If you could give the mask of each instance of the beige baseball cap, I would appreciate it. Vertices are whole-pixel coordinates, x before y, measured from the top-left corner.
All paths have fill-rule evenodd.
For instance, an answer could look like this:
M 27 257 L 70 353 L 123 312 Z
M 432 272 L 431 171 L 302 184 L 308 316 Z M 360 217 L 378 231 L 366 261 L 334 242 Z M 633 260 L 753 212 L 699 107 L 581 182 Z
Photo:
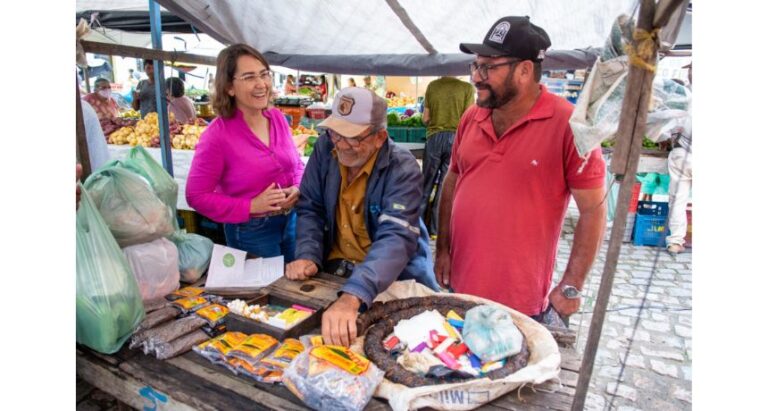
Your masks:
M 387 123 L 386 119 L 387 105 L 386 100 L 377 95 L 371 90 L 358 87 L 348 87 L 339 91 L 334 98 L 331 115 L 319 124 L 318 127 L 328 128 L 345 137 L 353 137 L 359 135 L 372 126 L 386 128 Z

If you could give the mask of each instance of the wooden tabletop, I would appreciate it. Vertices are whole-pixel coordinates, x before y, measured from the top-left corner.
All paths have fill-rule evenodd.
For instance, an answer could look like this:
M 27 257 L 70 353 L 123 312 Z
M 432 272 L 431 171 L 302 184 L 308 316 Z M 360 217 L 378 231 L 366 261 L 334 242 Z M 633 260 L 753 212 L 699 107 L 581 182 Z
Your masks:
M 90 384 L 136 409 L 223 410 L 308 410 L 306 406 L 283 386 L 261 383 L 244 376 L 235 375 L 223 366 L 215 365 L 192 351 L 178 357 L 166 360 L 158 360 L 137 350 L 130 350 L 125 347 L 113 356 L 100 354 L 78 345 L 76 355 L 76 373 Z M 562 386 L 553 380 L 533 387 L 525 386 L 478 408 L 486 410 L 569 410 L 573 397 L 578 376 L 579 361 L 573 349 L 561 347 L 562 359 L 560 377 Z M 390 410 L 388 403 L 384 400 L 373 398 L 365 410 Z
M 126 343 L 123 349 L 112 355 L 103 355 L 78 344 L 76 356 L 76 373 L 90 384 L 137 409 L 224 410 L 254 409 L 259 410 L 307 410 L 306 406 L 283 386 L 258 382 L 248 377 L 236 375 L 223 366 L 215 365 L 193 351 L 168 360 L 157 360 L 153 355 L 145 355 L 139 350 L 129 350 Z M 480 407 L 489 410 L 569 410 L 575 391 L 580 363 L 580 358 L 573 348 L 560 346 L 561 360 L 560 382 L 550 381 L 533 387 L 525 386 Z M 269 286 L 266 290 L 312 303 L 316 306 L 326 306 L 335 300 L 340 282 L 338 278 L 321 272 L 309 281 L 299 283 L 281 279 Z M 373 398 L 365 410 L 387 410 L 391 409 L 385 400 Z

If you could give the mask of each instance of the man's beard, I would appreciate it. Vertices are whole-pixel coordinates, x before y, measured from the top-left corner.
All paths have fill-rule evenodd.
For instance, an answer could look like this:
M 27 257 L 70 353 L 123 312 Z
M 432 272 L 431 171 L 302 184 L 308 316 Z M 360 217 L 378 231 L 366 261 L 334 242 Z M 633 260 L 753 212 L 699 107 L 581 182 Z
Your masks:
M 516 97 L 518 93 L 517 87 L 514 84 L 508 83 L 508 87 L 499 93 L 495 92 L 491 87 L 483 84 L 476 85 L 477 90 L 484 89 L 489 92 L 489 96 L 483 100 L 478 97 L 476 104 L 480 107 L 492 109 L 496 109 L 506 104 Z

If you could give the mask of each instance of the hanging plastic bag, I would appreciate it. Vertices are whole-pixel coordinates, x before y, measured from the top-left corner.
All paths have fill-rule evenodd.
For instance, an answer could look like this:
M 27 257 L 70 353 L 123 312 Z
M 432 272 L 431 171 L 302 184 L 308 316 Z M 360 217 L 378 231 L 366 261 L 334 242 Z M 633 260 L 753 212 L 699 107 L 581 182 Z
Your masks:
M 176 246 L 178 250 L 179 258 L 178 268 L 180 272 L 180 280 L 189 283 L 197 281 L 205 272 L 208 268 L 211 259 L 214 242 L 206 237 L 192 233 L 188 233 L 183 229 L 172 234 L 169 238 Z
M 523 340 L 522 334 L 514 322 L 509 312 L 490 305 L 482 305 L 472 308 L 466 312 L 462 336 L 467 347 L 484 362 L 497 361 L 521 352 Z
M 129 152 L 127 158 L 124 162 L 125 167 L 135 171 L 146 178 L 150 183 L 155 192 L 161 200 L 171 208 L 174 216 L 176 215 L 178 196 L 178 185 L 172 176 L 141 146 L 135 146 Z M 174 220 L 175 229 L 178 229 L 176 220 Z
M 169 235 L 173 232 L 173 217 L 171 209 L 159 199 L 145 179 L 137 174 L 117 166 L 101 168 L 88 177 L 84 185 L 89 191 L 96 206 L 113 234 L 115 239 L 121 247 L 150 242 L 162 237 Z
M 82 189 L 80 205 L 77 212 L 76 231 L 76 341 L 100 352 L 110 354 L 118 351 L 144 317 L 144 309 L 137 283 L 129 268 L 124 256 L 87 190 Z
M 180 276 L 179 271 L 179 255 L 176 245 L 163 237 L 152 242 L 125 247 L 123 251 L 137 281 L 142 298 L 145 301 L 163 297 L 178 289 Z

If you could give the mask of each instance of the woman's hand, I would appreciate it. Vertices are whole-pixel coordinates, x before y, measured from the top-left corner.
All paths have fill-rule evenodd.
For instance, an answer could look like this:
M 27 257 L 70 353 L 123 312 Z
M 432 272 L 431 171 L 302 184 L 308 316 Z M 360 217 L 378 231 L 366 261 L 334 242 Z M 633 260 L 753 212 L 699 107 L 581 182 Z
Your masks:
M 299 194 L 300 194 L 298 186 L 287 187 L 287 188 L 283 189 L 283 193 L 287 196 L 285 200 L 278 205 L 283 209 L 289 209 L 295 206 L 299 198 Z
M 275 211 L 278 211 L 282 208 L 278 205 L 286 200 L 286 194 L 281 190 L 275 187 L 275 183 L 272 183 L 261 193 L 251 200 L 250 209 L 250 214 L 263 214 Z

